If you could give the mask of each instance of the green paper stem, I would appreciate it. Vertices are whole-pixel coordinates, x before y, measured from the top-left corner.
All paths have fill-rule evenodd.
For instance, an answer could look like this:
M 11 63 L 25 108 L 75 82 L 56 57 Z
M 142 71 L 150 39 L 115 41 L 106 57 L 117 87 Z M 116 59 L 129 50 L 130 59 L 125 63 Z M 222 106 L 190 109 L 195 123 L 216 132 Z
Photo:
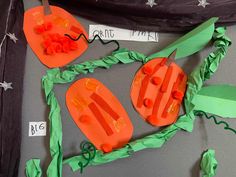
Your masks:
M 126 64 L 136 62 L 145 62 L 151 59 L 153 57 L 147 57 L 137 52 L 127 50 L 126 48 L 112 53 L 112 55 L 103 58 L 99 60 L 92 60 L 67 67 L 65 71 L 61 72 L 59 68 L 52 69 L 47 71 L 47 75 L 43 76 L 42 83 L 45 93 L 47 103 L 50 107 L 49 119 L 50 131 L 50 152 L 52 159 L 47 171 L 47 177 L 62 177 L 62 164 L 69 164 L 73 171 L 79 170 L 80 168 L 79 162 L 86 163 L 85 159 L 80 155 L 69 158 L 63 161 L 62 157 L 63 153 L 62 146 L 62 127 L 61 122 L 60 107 L 53 90 L 54 83 L 55 84 L 71 83 L 79 74 L 93 73 L 96 68 L 109 68 L 113 65 L 120 63 Z M 134 152 L 149 148 L 158 148 L 175 135 L 177 131 L 182 129 L 188 131 L 192 131 L 194 120 L 193 108 L 195 107 L 190 103 L 196 92 L 202 87 L 203 81 L 208 80 L 218 67 L 219 63 L 225 55 L 227 48 L 230 43 L 224 35 L 225 31 L 218 27 L 214 35 L 214 39 L 217 50 L 208 57 L 201 66 L 198 67 L 188 82 L 187 96 L 185 100 L 185 107 L 187 111 L 187 115 L 181 116 L 176 123 L 159 132 L 153 134 L 129 143 L 129 144 L 122 148 L 114 151 L 110 153 L 104 154 L 100 151 L 96 150 L 96 155 L 89 165 L 96 165 L 105 163 L 130 156 Z M 26 171 L 32 171 L 28 168 L 34 168 L 30 166 L 26 166 Z M 212 24 L 206 24 L 214 26 L 213 19 Z M 167 57 L 167 53 L 162 55 Z M 27 177 L 36 177 L 32 175 Z M 193 79 L 199 79 L 198 81 Z M 208 35 L 211 36 L 210 32 Z
M 202 156 L 201 163 L 200 165 L 202 173 L 202 177 L 212 177 L 216 175 L 216 171 L 218 163 L 215 157 L 215 151 L 211 149 L 210 149 L 205 152 L 204 153 Z

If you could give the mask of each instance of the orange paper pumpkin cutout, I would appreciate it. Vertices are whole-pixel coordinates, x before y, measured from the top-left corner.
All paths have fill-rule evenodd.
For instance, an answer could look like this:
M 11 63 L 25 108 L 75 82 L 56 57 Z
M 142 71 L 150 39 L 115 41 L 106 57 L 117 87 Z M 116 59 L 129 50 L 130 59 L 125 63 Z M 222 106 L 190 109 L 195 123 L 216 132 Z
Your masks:
M 101 150 L 104 152 L 109 152 L 113 150 L 121 147 L 128 143 L 132 136 L 133 128 L 132 124 L 125 110 L 117 98 L 113 95 L 109 89 L 105 87 L 102 83 L 95 79 L 91 78 L 85 78 L 77 81 L 71 85 L 66 94 L 66 103 L 69 111 L 73 119 L 76 124 L 87 137 L 95 146 L 96 148 Z
M 27 40 L 30 46 L 37 56 L 42 63 L 50 68 L 63 66 L 71 62 L 82 54 L 86 50 L 88 46 L 87 42 L 83 38 L 77 41 L 73 41 L 68 38 L 63 34 L 69 34 L 73 36 L 77 36 L 82 33 L 87 37 L 88 36 L 85 30 L 81 24 L 69 13 L 61 8 L 54 6 L 50 6 L 51 11 L 52 13 L 48 15 L 44 15 L 44 11 L 43 6 L 40 6 L 27 10 L 24 15 L 24 32 Z
M 140 68 L 140 69 L 136 74 L 131 87 L 131 99 L 134 107 L 139 113 L 143 119 L 154 126 L 165 126 L 174 123 L 177 119 L 182 100 L 186 89 L 187 76 L 180 67 L 173 62 L 167 65 L 168 59 L 166 58 L 158 58 L 150 61 Z

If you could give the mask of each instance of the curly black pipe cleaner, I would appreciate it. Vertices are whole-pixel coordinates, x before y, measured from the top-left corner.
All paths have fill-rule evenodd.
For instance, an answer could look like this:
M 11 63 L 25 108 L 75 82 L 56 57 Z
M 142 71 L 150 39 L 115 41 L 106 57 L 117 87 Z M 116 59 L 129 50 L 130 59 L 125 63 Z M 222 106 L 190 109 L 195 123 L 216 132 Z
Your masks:
M 209 116 L 207 113 L 203 111 L 197 110 L 198 111 L 194 111 L 194 115 L 196 116 L 203 117 L 203 116 L 210 120 L 211 119 L 213 119 L 215 124 L 218 125 L 224 124 L 222 125 L 224 125 L 224 129 L 232 132 L 236 134 L 236 130 L 232 128 L 230 128 L 229 124 L 227 122 L 223 121 L 218 121 L 216 117 L 217 116 L 211 115 Z
M 92 40 L 88 40 L 86 36 L 82 33 L 76 38 L 74 38 L 69 35 L 70 34 L 65 34 L 65 36 L 69 37 L 71 40 L 76 41 L 80 39 L 82 36 L 87 42 L 88 43 L 90 44 L 93 43 L 96 38 L 98 38 L 100 42 L 104 45 L 108 44 L 113 42 L 114 43 L 118 46 L 117 47 L 114 51 L 116 51 L 120 49 L 120 45 L 119 45 L 118 41 L 114 40 L 110 40 L 106 42 L 102 40 L 100 36 L 96 34 L 93 38 Z
M 85 163 L 81 162 L 82 161 L 78 162 L 78 164 L 80 168 L 80 173 L 83 173 L 84 168 L 88 166 L 91 160 L 92 161 L 95 157 L 96 153 L 96 149 L 94 145 L 92 143 L 85 141 L 84 141 L 80 144 L 80 148 L 82 152 L 81 153 L 82 156 L 85 161 Z

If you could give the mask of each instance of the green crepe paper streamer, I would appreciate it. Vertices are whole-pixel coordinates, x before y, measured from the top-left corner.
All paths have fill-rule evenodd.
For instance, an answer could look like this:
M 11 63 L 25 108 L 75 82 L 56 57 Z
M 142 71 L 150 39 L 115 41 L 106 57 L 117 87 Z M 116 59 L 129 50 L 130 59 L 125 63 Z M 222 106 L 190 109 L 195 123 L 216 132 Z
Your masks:
M 211 149 L 208 150 L 203 154 L 200 166 L 201 166 L 201 170 L 203 174 L 202 177 L 212 177 L 216 175 L 216 170 L 218 163 L 216 159 L 215 158 L 215 151 Z
M 203 62 L 191 75 L 188 82 L 187 95 L 185 102 L 186 110 L 188 110 L 186 115 L 180 117 L 175 124 L 169 126 L 165 129 L 161 131 L 129 143 L 125 147 L 115 150 L 110 153 L 105 154 L 101 151 L 97 151 L 96 157 L 91 161 L 90 165 L 97 165 L 110 162 L 118 159 L 128 157 L 134 152 L 142 150 L 148 148 L 159 148 L 167 141 L 175 135 L 177 131 L 182 129 L 191 132 L 193 128 L 194 120 L 195 118 L 193 110 L 194 106 L 192 104 L 192 99 L 201 88 L 203 84 L 203 82 L 210 78 L 216 70 L 220 62 L 226 54 L 226 50 L 230 44 L 230 42 L 228 38 L 224 36 L 225 28 L 217 28 L 213 38 L 215 42 L 214 44 L 217 50 L 209 55 Z M 83 160 L 80 155 L 63 160 L 63 164 L 68 164 L 74 172 L 79 169 L 78 162 Z
M 236 116 L 236 88 L 235 86 L 227 85 L 213 85 L 211 86 L 203 87 L 198 93 L 193 100 L 193 104 L 196 104 L 195 109 L 197 110 L 201 110 L 208 113 L 215 114 L 222 117 L 235 118 Z
M 42 171 L 40 167 L 40 160 L 38 159 L 32 159 L 28 161 L 27 160 L 26 167 L 26 176 L 29 177 L 41 177 L 42 173 Z
M 159 52 L 149 56 L 147 59 L 147 61 L 154 58 L 161 57 L 167 57 L 176 49 L 177 49 L 177 53 L 176 54 L 175 59 L 177 59 L 189 56 L 197 52 L 206 46 L 206 45 L 211 39 L 215 29 L 214 27 L 214 23 L 218 20 L 218 18 L 214 17 L 205 22 L 199 26 L 189 33 L 184 36 L 180 38 L 176 41 L 170 45 L 168 46 L 163 50 Z
M 195 106 L 193 102 L 194 98 L 201 89 L 205 81 L 211 77 L 216 71 L 221 61 L 225 56 L 228 48 L 231 44 L 231 40 L 227 37 L 224 35 L 226 30 L 225 28 L 221 27 L 222 28 L 217 28 L 213 36 L 214 44 L 214 45 L 217 49 L 217 50 L 209 54 L 209 56 L 204 60 L 202 64 L 197 67 L 190 75 L 188 78 L 188 85 L 184 100 L 185 106 L 186 115 L 180 116 L 179 120 L 180 119 L 189 120 L 194 121 L 195 119 L 194 112 Z M 192 131 L 193 127 L 189 128 L 191 129 L 184 129 L 190 132 Z
M 110 68 L 111 66 L 120 62 L 125 64 L 134 62 L 136 61 L 145 62 L 147 58 L 142 54 L 132 51 L 126 49 L 122 49 L 115 52 L 110 56 L 105 57 L 99 60 L 89 61 L 80 64 L 69 66 L 64 72 L 60 72 L 59 68 L 48 70 L 47 75 L 43 77 L 42 82 L 43 87 L 45 92 L 47 103 L 50 107 L 49 119 L 50 129 L 50 152 L 52 159 L 47 171 L 47 177 L 61 177 L 62 173 L 62 127 L 61 122 L 60 107 L 53 91 L 53 85 L 60 83 L 68 83 L 73 81 L 77 75 L 81 74 L 92 73 L 97 67 L 104 68 Z M 141 150 L 147 148 L 155 148 L 160 147 L 168 140 L 175 135 L 176 132 L 181 129 L 187 130 L 191 130 L 193 126 L 193 121 L 189 116 L 193 112 L 189 112 L 188 116 L 184 117 L 183 116 L 174 124 L 168 127 L 164 130 L 155 134 L 147 136 L 143 138 L 130 143 L 123 148 L 119 149 L 107 154 L 103 154 L 101 151 L 97 151 L 97 154 L 95 158 L 89 165 L 95 165 L 104 163 L 118 159 L 130 156 L 133 152 Z M 219 52 L 213 53 L 211 55 L 212 60 L 208 60 L 208 65 L 203 65 L 203 67 L 212 66 L 212 65 L 216 66 L 214 71 L 209 68 L 201 69 L 201 71 L 206 71 L 202 74 L 207 77 L 209 72 L 213 74 L 218 66 L 218 54 L 222 57 L 225 55 L 226 43 L 223 39 L 225 39 L 224 30 L 217 29 L 215 36 L 216 43 L 220 43 L 216 46 L 223 51 Z M 79 169 L 78 163 L 83 160 L 80 155 L 64 160 L 64 164 L 68 164 L 72 167 L 74 171 Z M 187 92 L 192 91 L 189 87 Z M 197 75 L 201 75 L 200 71 Z M 195 83 L 197 85 L 195 87 L 198 87 L 198 83 Z

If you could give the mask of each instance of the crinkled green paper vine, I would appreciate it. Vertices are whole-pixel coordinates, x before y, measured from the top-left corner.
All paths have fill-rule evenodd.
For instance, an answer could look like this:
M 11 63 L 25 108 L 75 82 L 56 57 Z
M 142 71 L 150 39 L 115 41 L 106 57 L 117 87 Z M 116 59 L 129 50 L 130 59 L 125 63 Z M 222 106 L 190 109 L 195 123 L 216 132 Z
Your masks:
M 75 171 L 80 169 L 79 163 L 85 163 L 85 159 L 80 155 L 69 158 L 63 160 L 62 143 L 62 127 L 61 122 L 60 107 L 53 90 L 54 84 L 70 83 L 80 74 L 92 73 L 97 68 L 109 68 L 113 65 L 120 63 L 126 64 L 135 62 L 136 61 L 144 63 L 156 57 L 167 57 L 174 49 L 178 48 L 178 52 L 176 59 L 191 55 L 204 47 L 210 40 L 214 31 L 214 24 L 217 18 L 212 18 L 203 24 L 161 51 L 148 57 L 137 52 L 124 49 L 114 52 L 111 55 L 98 60 L 92 60 L 67 67 L 65 71 L 61 72 L 59 68 L 48 70 L 47 75 L 43 77 L 42 82 L 46 97 L 47 103 L 50 107 L 49 119 L 50 129 L 50 151 L 52 159 L 47 171 L 47 177 L 62 177 L 62 164 L 68 164 Z M 211 53 L 203 62 L 200 66 L 197 67 L 189 77 L 188 86 L 185 98 L 185 103 L 186 115 L 180 116 L 178 120 L 175 124 L 169 126 L 165 129 L 161 131 L 129 143 L 125 147 L 115 150 L 110 153 L 105 154 L 97 149 L 95 158 L 88 165 L 97 165 L 110 162 L 122 158 L 128 157 L 134 152 L 149 148 L 159 148 L 167 141 L 175 135 L 179 130 L 192 131 L 195 118 L 194 113 L 194 106 L 191 102 L 194 96 L 201 88 L 203 84 L 217 69 L 221 60 L 225 57 L 227 49 L 231 42 L 224 34 L 226 30 L 223 28 L 217 28 L 213 36 L 214 46 L 216 47 L 216 51 Z M 28 177 L 40 177 L 41 171 L 39 164 L 40 159 L 33 159 L 27 162 L 26 173 Z

